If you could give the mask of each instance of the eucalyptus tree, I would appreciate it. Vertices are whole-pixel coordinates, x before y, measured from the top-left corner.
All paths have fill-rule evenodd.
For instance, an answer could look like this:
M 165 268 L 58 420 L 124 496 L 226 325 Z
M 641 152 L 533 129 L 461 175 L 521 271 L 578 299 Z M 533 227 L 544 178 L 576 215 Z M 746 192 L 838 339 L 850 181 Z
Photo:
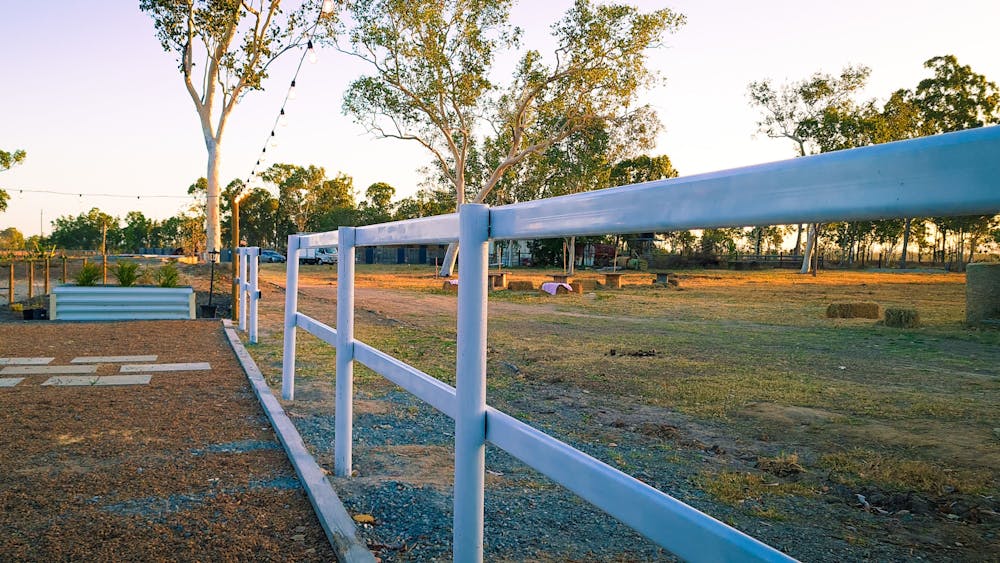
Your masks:
M 321 2 L 305 1 L 297 9 L 287 12 L 279 8 L 281 0 L 140 0 L 138 7 L 152 17 L 156 34 L 164 50 L 175 54 L 184 85 L 196 109 L 208 155 L 206 179 L 207 251 L 221 249 L 220 214 L 221 187 L 219 177 L 224 135 L 228 121 L 240 100 L 249 92 L 262 89 L 271 64 L 284 53 L 303 45 L 315 30 L 319 32 L 312 40 L 318 42 L 326 38 L 333 25 L 333 17 L 319 17 Z M 197 77 L 195 67 L 203 64 Z
M 509 23 L 511 0 L 355 0 L 347 3 L 348 20 L 353 23 L 341 50 L 368 64 L 371 73 L 353 81 L 346 92 L 343 109 L 376 136 L 416 142 L 428 150 L 440 165 L 456 195 L 456 206 L 467 202 L 467 188 L 471 188 L 469 201 L 483 203 L 510 167 L 576 133 L 628 112 L 640 91 L 655 78 L 645 61 L 646 49 L 658 45 L 664 35 L 682 25 L 684 17 L 666 8 L 647 13 L 618 4 L 596 5 L 590 0 L 579 0 L 551 29 L 558 47 L 549 61 L 537 50 L 524 50 L 507 85 L 492 83 L 497 53 L 519 50 L 521 31 Z M 503 132 L 502 158 L 475 187 L 466 185 L 470 153 L 488 123 L 494 133 Z M 443 262 L 441 274 L 452 274 L 458 246 L 451 245 Z
M 365 200 L 358 205 L 358 223 L 364 225 L 374 224 L 391 221 L 396 214 L 392 202 L 396 191 L 394 187 L 384 182 L 377 182 L 370 185 L 365 192 Z
M 830 125 L 830 114 L 848 115 L 855 114 L 853 96 L 864 87 L 871 70 L 864 66 L 848 66 L 837 76 L 818 72 L 806 79 L 784 84 L 777 87 L 768 79 L 750 83 L 748 93 L 752 105 L 761 107 L 762 115 L 757 124 L 759 132 L 773 138 L 784 138 L 792 141 L 799 157 L 835 149 L 822 146 L 820 137 L 826 133 L 828 141 L 837 141 L 836 135 L 830 135 L 829 128 L 822 125 Z M 809 258 L 816 246 L 815 241 L 820 225 L 809 225 L 805 252 L 801 272 L 806 274 L 811 268 Z M 796 252 L 801 244 L 801 224 L 796 242 Z
M 919 112 L 919 130 L 921 134 L 936 134 L 980 127 L 1000 123 L 1000 90 L 996 84 L 966 65 L 961 65 L 952 54 L 932 58 L 924 63 L 925 67 L 933 72 L 933 76 L 920 81 L 912 94 L 912 102 Z M 959 236 L 958 261 L 960 269 L 964 269 L 964 264 L 972 260 L 978 241 L 987 238 L 996 220 L 994 215 L 981 215 L 946 219 L 940 218 L 935 221 Z M 967 260 L 963 260 L 966 236 L 970 237 Z
M 21 163 L 26 157 L 26 152 L 23 150 L 15 150 L 11 153 L 0 149 L 0 172 L 8 170 L 14 166 Z M 4 190 L 0 188 L 0 212 L 6 210 L 9 198 L 9 194 Z
M 329 224 L 333 217 L 330 213 L 336 213 L 338 219 L 349 218 L 353 215 L 354 209 L 353 179 L 345 174 L 339 174 L 333 179 L 328 178 L 324 168 L 312 165 L 304 166 L 276 162 L 260 174 L 264 181 L 274 185 L 278 193 L 278 213 L 279 230 L 286 234 L 331 228 Z

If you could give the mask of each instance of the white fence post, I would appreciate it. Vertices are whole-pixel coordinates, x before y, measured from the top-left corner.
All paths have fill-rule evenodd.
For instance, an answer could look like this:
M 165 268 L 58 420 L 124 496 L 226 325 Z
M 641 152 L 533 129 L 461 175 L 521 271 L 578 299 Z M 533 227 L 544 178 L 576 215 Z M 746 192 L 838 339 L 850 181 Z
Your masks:
M 466 204 L 461 206 L 459 214 L 459 270 L 456 379 L 457 413 L 455 420 L 455 456 L 453 558 L 457 562 L 481 562 L 483 558 L 486 407 L 486 345 L 489 206 L 480 204 Z
M 294 391 L 296 332 L 297 297 L 299 269 L 299 237 L 295 235 L 289 235 L 288 240 L 286 271 L 286 293 L 282 375 L 282 398 L 287 401 L 294 400 Z
M 246 332 L 247 310 L 247 276 L 248 268 L 247 261 L 249 257 L 249 248 L 241 247 L 238 251 L 240 256 L 239 269 L 239 321 L 238 326 L 241 331 Z
M 246 262 L 250 260 L 249 270 L 248 291 L 250 292 L 249 307 L 249 342 L 255 345 L 258 341 L 258 303 L 260 298 L 258 277 L 259 275 L 259 261 L 260 247 L 253 247 L 242 261 L 244 265 L 243 267 L 247 268 Z
M 337 338 L 335 404 L 335 475 L 348 478 L 352 473 L 353 392 L 354 326 L 355 239 L 355 227 L 339 227 L 338 234 L 337 322 L 336 326 Z

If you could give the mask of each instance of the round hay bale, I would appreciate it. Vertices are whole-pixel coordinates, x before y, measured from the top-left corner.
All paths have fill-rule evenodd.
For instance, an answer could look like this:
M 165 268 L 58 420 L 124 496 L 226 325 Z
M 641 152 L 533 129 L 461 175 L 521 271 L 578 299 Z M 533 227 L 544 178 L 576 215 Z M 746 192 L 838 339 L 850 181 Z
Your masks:
M 966 275 L 966 321 L 970 324 L 978 324 L 991 319 L 1000 319 L 1000 263 L 972 263 L 967 266 Z
M 826 311 L 827 318 L 863 318 L 878 319 L 880 315 L 880 308 L 877 303 L 869 302 L 853 302 L 849 303 L 834 303 L 829 305 Z
M 508 281 L 508 291 L 534 291 L 535 287 L 531 281 L 523 280 L 519 280 L 515 281 Z
M 885 313 L 885 325 L 890 327 L 901 328 L 916 328 L 920 325 L 919 315 L 916 309 L 908 308 L 886 308 Z

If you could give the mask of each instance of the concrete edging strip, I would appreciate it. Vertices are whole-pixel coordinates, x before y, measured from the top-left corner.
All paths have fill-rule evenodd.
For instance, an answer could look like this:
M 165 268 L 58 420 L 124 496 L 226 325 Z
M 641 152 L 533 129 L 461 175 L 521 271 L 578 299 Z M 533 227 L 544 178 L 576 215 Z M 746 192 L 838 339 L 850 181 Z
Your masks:
M 357 532 L 356 526 L 318 464 L 308 452 L 300 435 L 267 385 L 261 372 L 239 338 L 230 320 L 224 319 L 223 323 L 227 337 L 249 380 L 254 391 L 297 473 L 330 543 L 340 562 L 357 562 L 374 563 L 375 558 Z

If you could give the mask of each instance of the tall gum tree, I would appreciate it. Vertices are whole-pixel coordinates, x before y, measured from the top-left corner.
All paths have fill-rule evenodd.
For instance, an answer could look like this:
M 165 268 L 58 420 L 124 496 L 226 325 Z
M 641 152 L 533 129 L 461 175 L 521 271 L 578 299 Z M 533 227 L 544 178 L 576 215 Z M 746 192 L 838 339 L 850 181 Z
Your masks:
M 492 82 L 496 54 L 520 49 L 520 31 L 509 23 L 511 0 L 355 0 L 347 3 L 348 20 L 353 23 L 339 49 L 367 63 L 372 73 L 355 80 L 346 91 L 343 110 L 376 136 L 417 142 L 433 154 L 455 192 L 457 207 L 468 201 L 482 203 L 511 166 L 579 132 L 627 113 L 641 91 L 656 78 L 646 64 L 646 50 L 659 45 L 663 36 L 682 25 L 684 17 L 666 8 L 644 14 L 633 7 L 580 0 L 551 28 L 558 47 L 549 61 L 537 50 L 523 51 L 510 82 L 501 86 Z M 478 185 L 467 186 L 469 156 L 487 126 L 506 137 L 503 156 Z M 452 275 L 458 247 L 452 244 L 442 262 L 441 275 Z
M 799 157 L 824 151 L 816 138 L 823 130 L 824 117 L 832 112 L 845 113 L 845 109 L 853 107 L 853 95 L 863 88 L 871 71 L 863 66 L 847 66 L 838 77 L 819 72 L 806 79 L 776 87 L 767 79 L 751 83 L 748 87 L 748 94 L 752 105 L 761 107 L 762 116 L 757 125 L 760 132 L 772 138 L 785 138 L 793 141 Z M 815 248 L 820 226 L 812 223 L 808 229 L 801 273 L 815 271 L 815 265 L 810 265 L 809 259 Z M 796 250 L 801 243 L 801 224 L 796 242 Z
M 186 90 L 195 105 L 207 150 L 206 237 L 208 251 L 221 249 L 220 206 L 221 185 L 219 179 L 224 134 L 228 121 L 241 98 L 248 92 L 262 90 L 269 66 L 281 55 L 304 44 L 313 30 L 317 33 L 312 41 L 321 42 L 328 38 L 333 26 L 333 17 L 327 13 L 320 17 L 322 3 L 317 0 L 304 1 L 293 11 L 283 12 L 280 0 L 140 0 L 138 7 L 152 17 L 156 34 L 165 51 L 175 53 Z M 200 62 L 202 69 L 195 69 Z
M 23 150 L 15 150 L 11 153 L 0 149 L 0 172 L 8 170 L 14 166 L 20 164 L 26 157 L 26 152 Z M 0 212 L 6 210 L 9 198 L 9 194 L 4 190 L 0 188 Z

